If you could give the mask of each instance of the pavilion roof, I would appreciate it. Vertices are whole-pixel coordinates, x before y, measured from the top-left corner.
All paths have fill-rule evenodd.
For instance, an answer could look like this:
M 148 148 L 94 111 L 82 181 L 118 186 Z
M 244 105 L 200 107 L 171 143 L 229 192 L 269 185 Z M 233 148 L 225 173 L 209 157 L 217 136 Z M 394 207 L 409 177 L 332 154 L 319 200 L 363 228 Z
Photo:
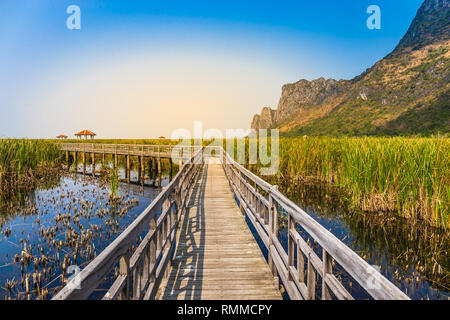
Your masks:
M 83 130 L 77 133 L 74 134 L 77 136 L 86 135 L 95 136 L 96 134 L 91 131 L 84 129 L 86 130 Z

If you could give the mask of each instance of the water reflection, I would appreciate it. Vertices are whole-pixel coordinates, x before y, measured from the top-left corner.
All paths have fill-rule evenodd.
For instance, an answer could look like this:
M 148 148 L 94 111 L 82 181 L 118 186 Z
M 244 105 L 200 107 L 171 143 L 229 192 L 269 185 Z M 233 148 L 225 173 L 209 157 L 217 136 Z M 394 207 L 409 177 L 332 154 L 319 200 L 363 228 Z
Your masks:
M 109 185 L 104 180 L 76 174 L 66 174 L 52 187 L 39 189 L 19 196 L 21 200 L 2 208 L 0 214 L 0 298 L 28 299 L 41 298 L 51 298 L 53 294 L 59 290 L 68 277 L 68 267 L 74 265 L 83 268 L 99 253 L 143 211 L 159 193 L 161 189 L 124 183 L 120 183 L 119 189 L 120 201 L 111 201 L 109 195 Z M 170 180 L 164 176 L 162 186 L 166 185 Z
M 287 195 L 314 218 L 323 226 L 356 252 L 369 263 L 381 267 L 381 273 L 400 288 L 413 299 L 450 299 L 450 261 L 448 254 L 450 236 L 448 232 L 431 227 L 426 222 L 417 220 L 410 221 L 392 214 L 383 213 L 377 214 L 365 214 L 351 211 L 339 191 L 320 184 L 312 185 L 300 184 L 293 188 L 281 187 Z M 361 298 L 366 297 L 356 289 L 351 293 Z M 285 236 L 282 228 L 280 232 L 280 238 L 284 240 Z

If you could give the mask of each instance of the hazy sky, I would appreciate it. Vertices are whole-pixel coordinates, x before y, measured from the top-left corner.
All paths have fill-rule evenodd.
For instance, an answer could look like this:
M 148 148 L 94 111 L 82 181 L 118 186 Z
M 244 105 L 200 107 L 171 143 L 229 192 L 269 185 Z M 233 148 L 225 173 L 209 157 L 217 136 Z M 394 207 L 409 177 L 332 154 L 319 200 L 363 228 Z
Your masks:
M 320 77 L 346 79 L 356 76 L 392 50 L 406 31 L 423 0 L 337 0 L 219 1 L 179 1 L 167 0 L 153 1 L 73 0 L 69 1 L 31 0 L 0 0 L 0 137 L 33 137 L 51 138 L 62 133 L 72 137 L 75 132 L 85 128 L 96 132 L 99 138 L 149 138 L 161 135 L 170 136 L 173 129 L 182 128 L 192 130 L 193 120 L 202 120 L 204 129 L 249 128 L 253 114 L 265 106 L 276 108 L 283 84 L 304 78 L 310 80 Z M 74 4 L 81 8 L 81 30 L 70 30 L 66 27 L 67 7 Z M 366 25 L 368 6 L 373 4 L 381 8 L 381 30 L 369 30 Z

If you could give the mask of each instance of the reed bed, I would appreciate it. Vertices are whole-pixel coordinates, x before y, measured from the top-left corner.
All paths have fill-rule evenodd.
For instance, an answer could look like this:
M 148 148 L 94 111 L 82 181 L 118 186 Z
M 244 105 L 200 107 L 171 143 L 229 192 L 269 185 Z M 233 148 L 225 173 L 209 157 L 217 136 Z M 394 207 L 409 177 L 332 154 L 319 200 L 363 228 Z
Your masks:
M 354 207 L 365 212 L 379 212 L 388 211 L 398 213 L 407 218 L 421 218 L 429 221 L 433 226 L 449 228 L 450 172 L 449 164 L 450 146 L 450 139 L 443 137 L 415 138 L 393 137 L 395 138 L 381 137 L 334 138 L 330 137 L 307 137 L 303 138 L 280 138 L 280 167 L 276 178 L 280 183 L 287 182 L 292 184 L 318 181 L 327 183 L 340 188 L 347 194 Z
M 42 140 L 20 139 L 0 139 L 0 194 L 4 194 L 9 192 L 17 187 L 24 187 L 33 186 L 39 179 L 43 179 L 47 176 L 52 175 L 59 170 L 59 165 L 62 154 L 58 146 L 50 141 Z

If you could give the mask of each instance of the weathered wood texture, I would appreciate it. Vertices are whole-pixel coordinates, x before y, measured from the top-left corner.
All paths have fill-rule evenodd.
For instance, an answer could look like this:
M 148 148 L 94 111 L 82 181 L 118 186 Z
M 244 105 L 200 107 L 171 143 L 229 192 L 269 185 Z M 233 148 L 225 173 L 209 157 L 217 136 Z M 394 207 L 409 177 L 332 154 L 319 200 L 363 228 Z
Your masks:
M 177 246 L 169 276 L 163 283 L 159 293 L 159 299 L 282 299 L 281 295 L 278 289 L 278 280 L 274 277 L 245 221 L 245 219 L 237 205 L 222 167 L 219 163 L 205 166 L 194 187 L 188 207 L 180 226 L 177 236 Z
M 173 181 L 165 188 L 142 214 L 83 270 L 77 275 L 56 295 L 54 299 L 85 299 L 100 285 L 115 266 L 119 265 L 119 274 L 103 299 L 153 299 L 157 297 L 164 299 L 280 299 L 277 276 L 281 280 L 290 299 L 354 299 L 336 276 L 337 265 L 365 290 L 373 299 L 410 299 L 403 292 L 294 203 L 279 192 L 276 188 L 252 173 L 233 160 L 221 147 L 201 149 L 183 165 Z M 282 245 L 278 237 L 278 223 L 282 213 L 288 220 L 287 251 Z M 267 265 L 244 219 L 245 214 L 268 251 Z M 209 160 L 213 153 L 221 158 L 223 164 L 202 164 L 204 156 Z M 297 231 L 301 227 L 318 246 L 314 249 Z M 149 230 L 134 252 L 129 251 L 147 227 Z M 97 152 L 93 150 L 77 150 L 63 148 L 63 150 L 81 152 L 85 161 L 85 152 Z M 321 289 L 319 293 L 316 289 L 319 282 Z M 157 166 L 155 158 L 152 166 Z M 235 196 L 240 204 L 238 208 Z
M 222 155 L 222 161 L 229 183 L 240 203 L 241 209 L 248 217 L 269 252 L 269 263 L 274 274 L 278 275 L 291 299 L 315 299 L 318 295 L 322 299 L 354 299 L 333 272 L 335 261 L 374 299 L 408 299 L 410 298 L 374 268 L 322 226 L 309 215 L 278 191 L 276 187 L 271 185 L 246 169 L 232 159 L 225 151 Z M 278 223 L 282 213 L 288 218 L 288 249 L 284 249 L 278 237 Z M 297 227 L 300 227 L 309 234 L 310 238 L 317 243 L 322 250 L 318 252 L 312 248 L 298 232 Z M 316 276 L 320 277 L 322 290 L 320 294 L 316 292 Z
M 174 179 L 130 225 L 92 261 L 79 273 L 74 276 L 54 297 L 53 300 L 87 299 L 95 289 L 105 282 L 105 278 L 113 272 L 114 268 L 118 265 L 119 273 L 113 284 L 109 288 L 103 299 L 153 299 L 167 270 L 175 244 L 175 237 L 179 222 L 185 211 L 193 185 L 202 166 L 201 161 L 202 153 L 200 149 L 180 170 Z M 136 249 L 131 251 L 132 245 L 136 245 Z

